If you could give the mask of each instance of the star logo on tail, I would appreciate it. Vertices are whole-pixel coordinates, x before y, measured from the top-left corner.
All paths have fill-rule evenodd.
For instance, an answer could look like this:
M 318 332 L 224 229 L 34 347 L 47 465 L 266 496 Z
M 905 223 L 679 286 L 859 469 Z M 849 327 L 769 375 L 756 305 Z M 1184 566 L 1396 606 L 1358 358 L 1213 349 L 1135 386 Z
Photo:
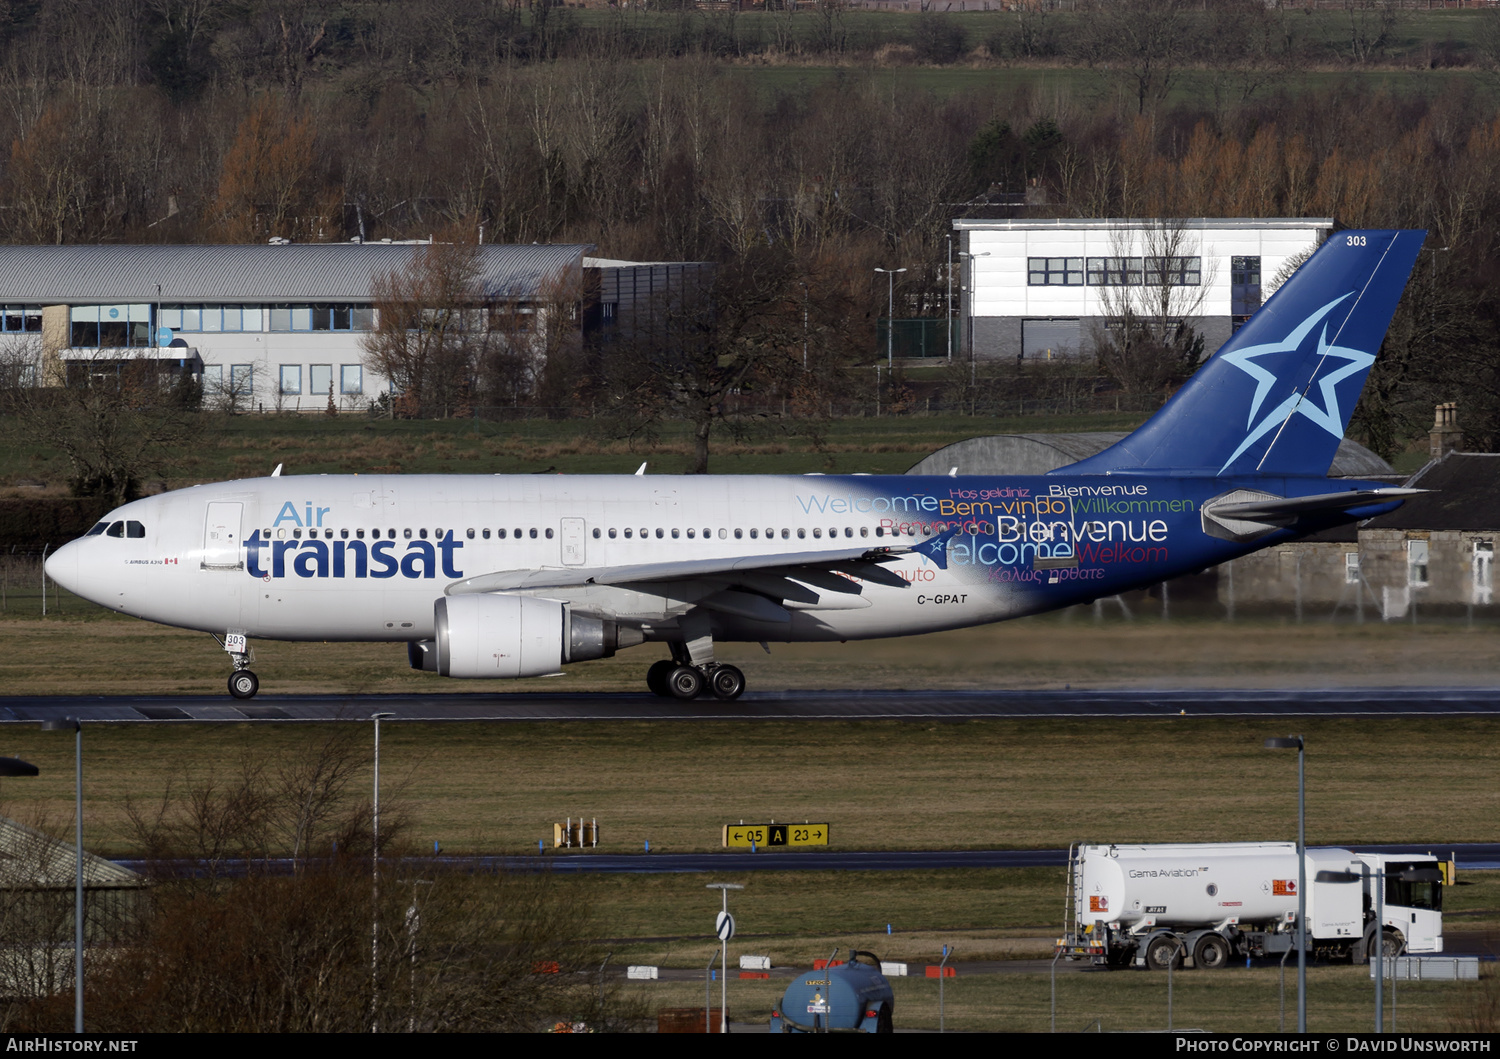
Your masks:
M 1220 470 L 1221 474 L 1253 444 L 1296 414 L 1304 416 L 1336 439 L 1343 438 L 1344 420 L 1337 393 L 1337 385 L 1345 379 L 1368 369 L 1375 359 L 1373 354 L 1329 343 L 1325 319 L 1335 307 L 1353 296 L 1353 291 L 1332 301 L 1310 315 L 1281 341 L 1249 346 L 1223 354 L 1223 359 L 1256 380 L 1256 387 L 1247 419 L 1247 435 Z M 1258 419 L 1263 403 L 1278 379 L 1275 374 L 1257 362 L 1259 358 L 1297 352 L 1306 338 L 1321 322 L 1324 327 L 1318 337 L 1316 377 L 1329 357 L 1344 361 L 1343 365 L 1317 381 L 1324 402 L 1320 407 L 1310 395 L 1295 391 Z

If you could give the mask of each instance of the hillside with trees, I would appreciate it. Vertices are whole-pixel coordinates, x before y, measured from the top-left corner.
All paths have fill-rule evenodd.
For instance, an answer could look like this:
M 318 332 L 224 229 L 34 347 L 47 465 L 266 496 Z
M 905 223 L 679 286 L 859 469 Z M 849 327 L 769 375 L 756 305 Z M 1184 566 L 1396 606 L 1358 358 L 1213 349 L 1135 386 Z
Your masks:
M 316 3 L 311 0 L 38 0 L 10 5 L 0 17 L 0 199 L 0 239 L 21 243 L 320 241 L 438 236 L 470 242 L 591 242 L 607 258 L 718 261 L 730 275 L 754 275 L 756 341 L 800 365 L 804 343 L 815 352 L 823 381 L 793 396 L 815 409 L 841 387 L 840 367 L 870 358 L 886 291 L 874 267 L 901 267 L 897 316 L 944 315 L 949 224 L 953 216 L 1334 216 L 1341 225 L 1427 227 L 1432 233 L 1355 424 L 1365 440 L 1388 454 L 1424 429 L 1436 401 L 1460 400 L 1469 443 L 1492 447 L 1500 434 L 1495 268 L 1500 259 L 1500 127 L 1491 72 L 1500 49 L 1500 12 L 1429 12 L 1371 0 L 1320 8 L 1268 8 L 1257 0 L 1090 0 L 967 15 L 868 13 L 831 0 L 755 12 L 570 7 L 541 0 Z M 644 385 L 612 376 L 534 398 L 597 408 L 601 388 Z M 756 385 L 755 371 L 730 377 L 730 388 Z

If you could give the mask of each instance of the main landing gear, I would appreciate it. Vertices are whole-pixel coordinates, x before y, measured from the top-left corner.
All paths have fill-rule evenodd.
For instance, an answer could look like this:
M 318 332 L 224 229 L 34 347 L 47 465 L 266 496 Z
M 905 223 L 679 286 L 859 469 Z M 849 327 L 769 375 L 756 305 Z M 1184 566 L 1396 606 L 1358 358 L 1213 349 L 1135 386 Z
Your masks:
M 659 660 L 648 669 L 646 680 L 651 691 L 664 698 L 674 698 L 686 701 L 697 698 L 706 690 L 716 698 L 725 701 L 737 699 L 746 690 L 743 672 L 733 665 L 711 663 L 701 666 L 675 660 Z

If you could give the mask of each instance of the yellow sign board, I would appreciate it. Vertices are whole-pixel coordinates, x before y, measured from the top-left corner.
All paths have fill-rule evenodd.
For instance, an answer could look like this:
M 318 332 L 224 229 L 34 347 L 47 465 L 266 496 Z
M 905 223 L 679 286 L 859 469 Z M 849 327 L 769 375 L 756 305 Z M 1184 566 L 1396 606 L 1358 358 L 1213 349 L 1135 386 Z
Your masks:
M 746 848 L 828 846 L 830 828 L 827 823 L 800 823 L 742 824 L 724 825 L 722 843 L 725 848 Z

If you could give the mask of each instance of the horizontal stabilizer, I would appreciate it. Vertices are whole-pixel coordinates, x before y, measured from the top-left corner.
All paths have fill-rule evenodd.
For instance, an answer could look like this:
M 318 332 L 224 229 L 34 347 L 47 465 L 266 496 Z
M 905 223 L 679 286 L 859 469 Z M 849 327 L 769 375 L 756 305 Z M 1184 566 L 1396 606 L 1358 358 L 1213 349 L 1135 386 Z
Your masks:
M 1204 532 L 1217 538 L 1246 541 L 1318 516 L 1348 517 L 1367 517 L 1391 509 L 1407 498 L 1427 492 L 1421 489 L 1390 487 L 1371 489 L 1355 489 L 1338 492 L 1286 498 L 1247 489 L 1237 489 L 1206 502 L 1201 511 Z

